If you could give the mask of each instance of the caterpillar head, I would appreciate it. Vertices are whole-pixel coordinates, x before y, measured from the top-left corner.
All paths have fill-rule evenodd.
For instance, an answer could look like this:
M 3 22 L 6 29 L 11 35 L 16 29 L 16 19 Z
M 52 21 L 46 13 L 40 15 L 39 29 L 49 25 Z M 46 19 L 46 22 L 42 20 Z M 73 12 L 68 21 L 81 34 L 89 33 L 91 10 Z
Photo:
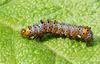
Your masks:
M 31 33 L 30 26 L 26 27 L 28 28 L 23 28 L 21 31 L 22 38 L 23 37 L 30 37 L 31 35 Z
M 83 26 L 82 34 L 82 38 L 86 41 L 88 45 L 92 45 L 93 39 L 93 34 L 90 27 L 86 26 L 84 28 Z

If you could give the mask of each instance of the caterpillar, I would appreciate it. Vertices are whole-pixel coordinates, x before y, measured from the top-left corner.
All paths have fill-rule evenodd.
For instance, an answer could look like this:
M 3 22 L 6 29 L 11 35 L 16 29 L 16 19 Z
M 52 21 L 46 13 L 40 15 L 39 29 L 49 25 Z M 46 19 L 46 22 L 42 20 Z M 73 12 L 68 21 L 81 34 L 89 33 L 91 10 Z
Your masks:
M 49 20 L 49 19 L 45 21 L 44 20 L 40 20 L 40 24 L 32 25 L 34 26 L 29 26 L 25 28 L 23 28 L 21 29 L 21 33 L 22 37 L 30 38 L 34 37 L 35 38 L 40 38 L 44 36 L 44 35 L 48 33 L 56 35 L 63 37 L 63 36 L 68 38 L 77 40 L 86 42 L 87 45 L 92 45 L 93 43 L 93 34 L 91 28 L 92 27 L 84 26 L 80 26 L 68 24 L 62 23 L 60 23 L 56 20 Z

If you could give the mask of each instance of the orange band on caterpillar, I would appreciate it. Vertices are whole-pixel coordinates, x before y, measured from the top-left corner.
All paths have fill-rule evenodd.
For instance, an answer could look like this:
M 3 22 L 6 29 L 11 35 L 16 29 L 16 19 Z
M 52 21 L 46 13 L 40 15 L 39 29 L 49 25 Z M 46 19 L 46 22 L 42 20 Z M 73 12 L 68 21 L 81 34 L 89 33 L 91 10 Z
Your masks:
M 81 41 L 85 41 L 87 44 L 92 45 L 93 43 L 92 44 L 93 40 L 93 34 L 90 27 L 86 26 L 79 26 L 67 24 L 62 24 L 58 22 L 55 20 L 54 21 L 48 20 L 45 22 L 42 20 L 40 20 L 41 23 L 37 25 L 29 26 L 27 28 L 23 28 L 21 31 L 21 35 L 24 37 L 31 38 L 31 37 L 38 38 L 43 37 L 43 35 L 47 34 L 45 33 L 50 33 L 60 35 L 58 36 L 63 36 L 73 39 L 77 39 Z

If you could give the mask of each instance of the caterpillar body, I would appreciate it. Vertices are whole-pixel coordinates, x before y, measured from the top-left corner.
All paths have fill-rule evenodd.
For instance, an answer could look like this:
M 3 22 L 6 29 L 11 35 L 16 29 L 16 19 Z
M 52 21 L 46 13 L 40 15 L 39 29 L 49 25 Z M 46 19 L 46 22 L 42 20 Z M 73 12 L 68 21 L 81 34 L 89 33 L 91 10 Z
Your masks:
M 35 38 L 39 38 L 43 37 L 46 33 L 56 34 L 56 35 L 60 36 L 64 37 L 62 36 L 67 37 L 71 39 L 74 39 L 86 42 L 87 45 L 92 45 L 93 43 L 93 34 L 91 30 L 91 27 L 85 26 L 80 26 L 68 24 L 60 23 L 56 20 L 46 20 L 46 23 L 44 20 L 40 20 L 40 24 L 31 26 L 26 27 L 28 28 L 23 28 L 21 31 L 21 35 L 24 37 L 30 38 L 34 37 Z

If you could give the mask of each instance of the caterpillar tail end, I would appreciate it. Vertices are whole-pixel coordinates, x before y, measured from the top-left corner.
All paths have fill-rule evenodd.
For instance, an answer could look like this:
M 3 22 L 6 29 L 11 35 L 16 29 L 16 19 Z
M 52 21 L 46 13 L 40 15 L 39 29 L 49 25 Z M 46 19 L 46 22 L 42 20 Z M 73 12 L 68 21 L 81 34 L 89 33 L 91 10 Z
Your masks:
M 21 31 L 21 36 L 25 38 L 29 38 L 31 34 L 31 30 L 28 28 L 23 28 Z

